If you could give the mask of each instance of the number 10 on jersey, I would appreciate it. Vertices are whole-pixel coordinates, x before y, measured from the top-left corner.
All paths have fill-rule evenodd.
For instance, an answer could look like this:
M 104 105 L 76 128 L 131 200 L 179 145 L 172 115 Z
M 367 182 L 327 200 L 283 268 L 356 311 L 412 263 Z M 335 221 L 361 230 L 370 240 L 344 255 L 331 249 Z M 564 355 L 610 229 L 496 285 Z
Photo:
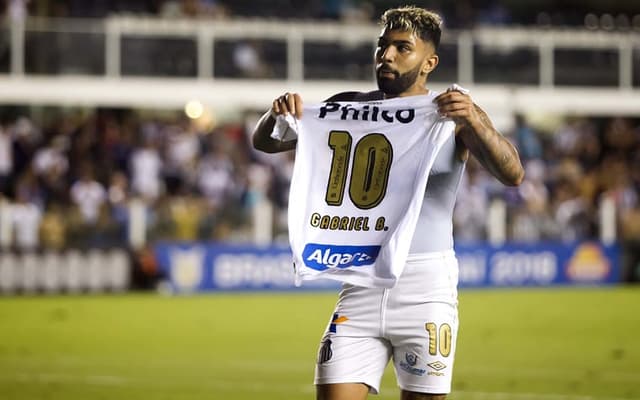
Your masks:
M 361 209 L 370 209 L 376 207 L 383 199 L 386 193 L 393 155 L 393 151 L 390 141 L 381 133 L 370 133 L 361 138 L 355 145 L 353 160 L 349 182 L 349 196 L 354 205 Z M 328 205 L 340 206 L 343 201 L 349 167 L 352 142 L 351 134 L 346 131 L 334 131 L 330 131 L 328 144 L 333 152 L 331 166 L 325 199 Z

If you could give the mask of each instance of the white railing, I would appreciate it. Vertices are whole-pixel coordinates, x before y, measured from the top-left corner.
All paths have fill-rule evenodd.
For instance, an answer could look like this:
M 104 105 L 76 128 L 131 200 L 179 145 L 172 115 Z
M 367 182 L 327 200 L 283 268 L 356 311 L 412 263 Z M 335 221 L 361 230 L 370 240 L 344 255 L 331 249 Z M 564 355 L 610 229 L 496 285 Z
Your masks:
M 5 55 L 0 55 L 0 85 L 3 89 L 0 104 L 22 104 L 72 106 L 105 106 L 179 109 L 192 100 L 197 100 L 219 115 L 229 115 L 243 109 L 264 109 L 283 91 L 299 91 L 308 102 L 319 102 L 337 92 L 347 90 L 370 90 L 374 87 L 373 74 L 368 73 L 379 28 L 374 24 L 355 25 L 351 24 L 262 20 L 176 20 L 119 16 L 102 19 L 53 19 L 33 18 L 0 26 L 0 46 L 5 45 Z M 468 31 L 446 31 L 442 39 L 441 64 L 430 79 L 430 89 L 441 90 L 453 82 L 461 83 L 473 91 L 474 97 L 490 114 L 499 127 L 508 129 L 516 112 L 527 113 L 586 114 L 639 116 L 640 110 L 640 31 L 614 32 L 578 30 L 547 30 L 516 28 L 481 28 Z M 248 79 L 226 73 L 217 67 L 230 65 L 229 47 L 246 39 L 278 43 L 278 54 L 264 54 L 268 60 L 277 56 L 281 73 L 262 79 Z M 189 58 L 189 75 L 144 70 L 160 63 L 166 52 L 163 46 L 167 39 L 183 40 L 177 50 L 190 47 L 182 56 Z M 342 49 L 341 57 L 330 59 L 309 57 L 317 43 Z M 159 54 L 142 55 L 135 52 L 149 47 L 130 46 L 131 40 L 148 39 L 161 47 Z M 519 51 L 526 54 L 525 62 L 517 66 L 502 65 L 499 57 L 512 55 Z M 356 79 L 345 75 L 345 63 L 349 60 L 353 50 L 353 62 L 360 72 Z M 580 78 L 585 83 L 565 85 L 558 81 L 558 76 Z M 566 65 L 566 50 L 583 51 Z M 527 79 L 524 83 L 508 75 L 528 71 Z M 323 75 L 332 79 L 321 79 L 311 73 L 311 69 L 328 72 Z M 145 65 L 132 72 L 130 68 L 132 59 Z M 588 64 L 594 59 L 605 60 L 605 66 Z M 50 62 L 51 54 L 60 56 Z
M 263 198 L 251 209 L 252 233 L 246 238 L 251 242 L 258 245 L 265 245 L 274 242 L 273 231 L 273 204 Z M 491 203 L 484 222 L 486 233 L 486 241 L 494 245 L 501 245 L 509 240 L 507 219 L 507 205 L 503 199 L 494 199 Z M 126 242 L 129 248 L 137 249 L 142 248 L 148 241 L 147 235 L 149 228 L 146 216 L 146 206 L 142 201 L 134 199 L 128 202 L 129 222 L 127 227 Z M 602 243 L 611 244 L 617 242 L 617 212 L 615 204 L 610 198 L 606 197 L 599 203 L 597 220 L 598 230 L 598 238 Z M 0 253 L 4 250 L 25 246 L 16 240 L 19 222 L 14 220 L 11 215 L 12 204 L 5 200 L 0 199 Z M 38 226 L 33 226 L 33 235 L 37 236 Z M 33 248 L 39 247 L 37 239 Z
M 179 38 L 193 40 L 196 46 L 197 71 L 194 78 L 215 79 L 214 61 L 217 55 L 214 50 L 216 41 L 249 39 L 281 41 L 286 47 L 286 81 L 305 81 L 305 43 L 318 42 L 347 44 L 373 44 L 380 30 L 375 24 L 355 25 L 351 24 L 257 20 L 175 20 L 133 17 L 111 17 L 99 20 L 30 18 L 24 22 L 14 22 L 4 26 L 10 37 L 10 76 L 20 76 L 25 74 L 25 33 L 33 32 L 59 34 L 72 33 L 102 35 L 104 46 L 104 76 L 114 78 L 122 76 L 121 59 L 131 55 L 123 54 L 121 43 L 123 38 Z M 607 50 L 617 53 L 617 87 L 630 90 L 633 86 L 634 62 L 634 50 L 640 53 L 640 32 L 613 32 L 578 30 L 548 30 L 517 28 L 481 28 L 470 31 L 447 31 L 443 37 L 442 45 L 455 47 L 457 54 L 457 81 L 466 84 L 479 83 L 474 80 L 475 72 L 474 47 L 504 51 L 519 49 L 531 50 L 537 60 L 538 84 L 542 86 L 553 86 L 557 65 L 553 51 L 562 49 Z

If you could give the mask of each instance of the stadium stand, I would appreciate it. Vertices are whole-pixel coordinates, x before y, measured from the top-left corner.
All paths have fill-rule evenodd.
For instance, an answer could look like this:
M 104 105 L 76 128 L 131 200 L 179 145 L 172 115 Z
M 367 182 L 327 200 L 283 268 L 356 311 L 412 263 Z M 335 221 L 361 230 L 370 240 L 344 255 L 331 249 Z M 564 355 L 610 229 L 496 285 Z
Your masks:
M 264 106 L 286 82 L 318 101 L 338 82 L 356 89 L 370 86 L 373 19 L 385 5 L 383 1 L 359 2 L 311 1 L 309 7 L 295 7 L 291 1 L 71 1 L 10 1 L 0 33 L 0 80 L 6 88 L 0 111 L 0 243 L 4 251 L 108 247 L 127 244 L 144 251 L 147 244 L 162 240 L 256 242 L 256 207 L 272 207 L 273 223 L 266 226 L 268 240 L 286 242 L 286 198 L 293 159 L 289 156 L 273 159 L 252 151 L 247 133 Z M 526 164 L 527 180 L 519 189 L 500 187 L 471 162 L 455 217 L 455 233 L 460 241 L 485 241 L 491 239 L 492 222 L 484 211 L 495 201 L 506 207 L 505 239 L 514 242 L 618 240 L 625 245 L 626 279 L 640 279 L 640 91 L 640 16 L 629 2 L 577 2 L 564 8 L 543 0 L 535 13 L 511 2 L 489 1 L 471 11 L 470 2 L 430 2 L 444 13 L 446 24 L 457 30 L 443 40 L 444 63 L 434 77 L 435 86 L 459 80 L 488 102 L 504 132 L 516 143 Z M 330 60 L 353 60 L 345 69 Z M 613 232 L 607 227 L 612 215 L 615 220 Z M 508 108 L 498 99 L 507 95 Z

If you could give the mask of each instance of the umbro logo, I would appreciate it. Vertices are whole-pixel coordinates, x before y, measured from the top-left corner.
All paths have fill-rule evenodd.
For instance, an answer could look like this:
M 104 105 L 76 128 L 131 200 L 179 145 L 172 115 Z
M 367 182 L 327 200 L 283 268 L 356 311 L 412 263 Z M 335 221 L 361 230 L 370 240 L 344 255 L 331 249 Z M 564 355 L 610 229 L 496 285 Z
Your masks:
M 427 366 L 437 371 L 439 371 L 446 368 L 447 366 L 443 363 L 439 361 L 435 361 L 437 362 L 434 362 L 427 364 Z

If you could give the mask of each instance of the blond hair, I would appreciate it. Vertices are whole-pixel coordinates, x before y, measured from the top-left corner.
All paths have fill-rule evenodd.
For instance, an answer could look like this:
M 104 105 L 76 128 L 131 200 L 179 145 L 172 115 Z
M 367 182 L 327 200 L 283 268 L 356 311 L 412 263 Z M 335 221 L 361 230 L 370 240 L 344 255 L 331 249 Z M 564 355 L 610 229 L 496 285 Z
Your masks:
M 385 28 L 389 30 L 400 30 L 412 32 L 425 41 L 432 43 L 437 50 L 440 42 L 442 19 L 437 13 L 426 9 L 414 6 L 404 6 L 387 10 L 382 16 L 379 23 Z

